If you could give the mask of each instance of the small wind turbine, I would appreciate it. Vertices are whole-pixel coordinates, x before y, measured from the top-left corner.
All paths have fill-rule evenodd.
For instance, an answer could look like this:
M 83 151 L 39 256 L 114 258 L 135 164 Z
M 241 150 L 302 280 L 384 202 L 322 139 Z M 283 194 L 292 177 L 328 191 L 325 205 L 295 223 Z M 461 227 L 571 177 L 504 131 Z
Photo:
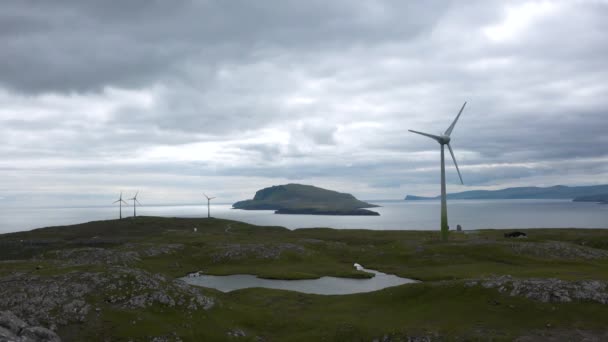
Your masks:
M 208 218 L 210 218 L 210 201 L 213 199 L 217 197 L 210 197 L 205 194 L 203 195 L 207 198 L 208 204 Z
M 122 197 L 122 191 L 118 200 L 112 203 L 114 204 L 118 202 L 119 204 L 119 219 L 122 219 L 122 203 L 125 203 L 127 205 L 129 204 L 123 200 Z
M 434 139 L 441 145 L 441 239 L 447 242 L 449 226 L 448 228 L 447 210 L 446 187 L 445 175 L 444 146 L 446 144 L 448 148 L 453 160 L 461 182 L 464 185 L 451 145 L 450 147 L 451 134 L 460 116 L 464 109 L 467 102 L 465 102 L 459 112 L 455 119 L 442 136 L 434 135 L 412 130 L 408 131 Z
M 138 193 L 138 191 L 137 191 L 134 197 L 128 200 L 132 200 L 134 203 L 134 217 L 136 217 L 136 205 L 139 204 L 141 205 L 137 199 Z

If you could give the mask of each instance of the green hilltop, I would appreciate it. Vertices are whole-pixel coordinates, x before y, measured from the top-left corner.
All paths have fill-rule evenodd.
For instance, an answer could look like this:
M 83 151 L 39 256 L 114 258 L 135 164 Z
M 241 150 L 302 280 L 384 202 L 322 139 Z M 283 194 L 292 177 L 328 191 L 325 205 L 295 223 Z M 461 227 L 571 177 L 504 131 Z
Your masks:
M 362 208 L 368 208 L 377 207 L 377 205 L 372 204 L 358 200 L 353 195 L 325 189 L 309 185 L 295 184 L 286 184 L 265 188 L 257 191 L 253 199 L 240 201 L 233 204 L 233 208 L 237 209 L 252 210 L 274 210 L 278 213 L 293 214 L 352 215 L 378 215 L 376 213 Z

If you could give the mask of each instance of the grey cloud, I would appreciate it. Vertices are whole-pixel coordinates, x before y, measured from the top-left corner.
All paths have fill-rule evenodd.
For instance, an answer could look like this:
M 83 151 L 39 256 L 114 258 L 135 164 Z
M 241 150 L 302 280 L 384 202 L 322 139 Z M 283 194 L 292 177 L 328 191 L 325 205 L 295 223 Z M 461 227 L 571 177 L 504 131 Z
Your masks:
M 235 182 L 254 177 L 267 180 L 338 180 L 393 196 L 404 188 L 425 189 L 437 193 L 439 146 L 432 141 L 406 132 L 411 128 L 438 134 L 446 129 L 464 99 L 470 102 L 453 134 L 453 144 L 468 187 L 535 182 L 542 178 L 572 184 L 608 179 L 604 159 L 607 155 L 605 129 L 608 125 L 608 69 L 604 58 L 608 52 L 606 2 L 552 2 L 565 8 L 556 14 L 541 14 L 512 39 L 494 41 L 485 36 L 484 29 L 505 19 L 506 8 L 525 5 L 523 1 L 424 2 L 382 1 L 361 2 L 343 1 L 264 1 L 132 1 L 121 3 L 98 1 L 8 1 L 0 5 L 0 86 L 0 152 L 5 162 L 0 165 L 0 176 L 17 177 L 21 169 L 55 175 L 52 182 L 71 184 L 74 179 L 95 183 L 98 176 L 124 174 L 125 181 L 138 182 L 138 176 L 174 176 L 175 180 L 148 180 L 155 187 L 164 182 L 176 188 L 188 188 L 205 177 L 226 177 L 233 180 L 214 185 L 217 192 L 237 193 Z M 451 165 L 448 172 L 450 187 L 457 185 L 457 176 Z M 133 90 L 116 101 L 113 91 Z M 142 105 L 136 98 L 140 94 L 150 102 Z M 58 98 L 63 105 L 50 108 Z M 169 152 L 153 155 L 159 149 Z M 122 164 L 131 157 L 134 163 Z
M 98 90 L 108 85 L 133 87 L 156 81 L 179 70 L 181 65 L 194 62 L 212 65 L 262 58 L 267 49 L 334 49 L 350 45 L 410 37 L 429 29 L 429 24 L 438 19 L 448 6 L 438 1 L 422 5 L 398 2 L 373 2 L 356 4 L 346 1 L 325 2 L 277 1 L 268 2 L 226 1 L 131 1 L 124 3 L 115 3 L 95 1 L 62 1 L 56 2 L 10 1 L 3 4 L 0 26 L 10 33 L 0 36 L 3 47 L 0 57 L 0 66 L 5 86 L 25 92 L 61 92 Z

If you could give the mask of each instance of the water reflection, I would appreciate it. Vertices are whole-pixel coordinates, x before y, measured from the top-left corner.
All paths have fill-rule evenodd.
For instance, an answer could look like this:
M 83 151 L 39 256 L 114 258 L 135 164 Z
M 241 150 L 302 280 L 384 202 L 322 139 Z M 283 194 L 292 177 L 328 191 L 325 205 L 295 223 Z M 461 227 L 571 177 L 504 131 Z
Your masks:
M 241 274 L 223 276 L 203 275 L 196 277 L 185 277 L 180 278 L 189 284 L 193 285 L 217 289 L 223 292 L 228 292 L 240 289 L 257 287 L 295 291 L 305 293 L 327 295 L 339 295 L 370 292 L 375 291 L 389 287 L 418 282 L 418 281 L 363 268 L 362 270 L 366 272 L 372 273 L 376 276 L 368 279 L 359 279 L 332 277 L 322 277 L 318 279 L 294 280 L 285 280 L 267 279 L 259 278 L 253 275 Z

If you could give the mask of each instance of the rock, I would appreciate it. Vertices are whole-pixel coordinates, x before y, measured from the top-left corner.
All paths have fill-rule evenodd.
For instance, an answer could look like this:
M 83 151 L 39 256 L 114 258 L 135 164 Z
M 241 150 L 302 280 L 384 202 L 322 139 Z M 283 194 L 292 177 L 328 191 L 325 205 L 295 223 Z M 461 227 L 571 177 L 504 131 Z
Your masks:
M 10 311 L 0 311 L 0 341 L 7 342 L 60 342 L 61 340 L 57 334 L 46 328 L 38 326 L 30 326 L 25 322 L 19 318 Z
M 88 247 L 83 248 L 65 249 L 53 252 L 54 256 L 61 261 L 63 266 L 97 265 L 122 265 L 124 266 L 132 264 L 140 260 L 138 253 L 133 251 L 124 251 L 111 249 Z
M 24 329 L 21 333 L 22 341 L 31 341 L 58 342 L 62 340 L 52 331 L 48 329 L 41 327 L 28 327 Z
M 228 332 L 227 331 L 227 335 L 231 337 L 246 337 L 246 333 L 241 329 L 234 329 Z
M 288 243 L 280 243 L 278 244 L 228 244 L 219 246 L 218 251 L 212 254 L 213 261 L 217 263 L 226 260 L 239 260 L 253 257 L 261 259 L 278 259 L 285 252 L 293 252 L 301 255 L 307 252 L 305 248 L 299 245 Z
M 36 325 L 44 324 L 53 327 L 75 323 L 84 322 L 93 308 L 87 301 L 91 294 L 103 296 L 109 304 L 128 309 L 141 308 L 156 304 L 167 307 L 177 307 L 181 310 L 208 310 L 214 306 L 214 299 L 203 295 L 201 289 L 189 286 L 183 282 L 171 279 L 139 269 L 119 266 L 110 268 L 108 272 L 72 272 L 50 276 L 45 276 L 17 273 L 0 278 L 0 283 L 11 285 L 0 287 L 0 308 L 8 309 L 18 317 L 27 317 L 27 324 Z M 17 322 L 11 315 L 0 315 L 0 325 L 8 329 L 25 324 Z
M 517 254 L 530 255 L 535 257 L 567 259 L 595 259 L 608 258 L 608 251 L 584 246 L 575 245 L 575 244 L 553 241 L 541 242 L 511 243 L 508 245 L 511 250 Z
M 467 282 L 466 286 L 473 286 L 480 283 L 485 288 L 497 288 L 502 292 L 509 292 L 509 296 L 523 296 L 535 300 L 543 302 L 557 302 L 564 303 L 571 302 L 575 300 L 586 301 L 591 301 L 603 304 L 608 304 L 608 283 L 596 280 L 566 281 L 552 278 L 546 279 L 515 279 L 510 276 L 501 276 L 488 279 Z
M 20 319 L 10 311 L 0 311 L 0 327 L 5 328 L 14 333 L 18 333 L 24 328 L 28 326 L 25 322 Z

